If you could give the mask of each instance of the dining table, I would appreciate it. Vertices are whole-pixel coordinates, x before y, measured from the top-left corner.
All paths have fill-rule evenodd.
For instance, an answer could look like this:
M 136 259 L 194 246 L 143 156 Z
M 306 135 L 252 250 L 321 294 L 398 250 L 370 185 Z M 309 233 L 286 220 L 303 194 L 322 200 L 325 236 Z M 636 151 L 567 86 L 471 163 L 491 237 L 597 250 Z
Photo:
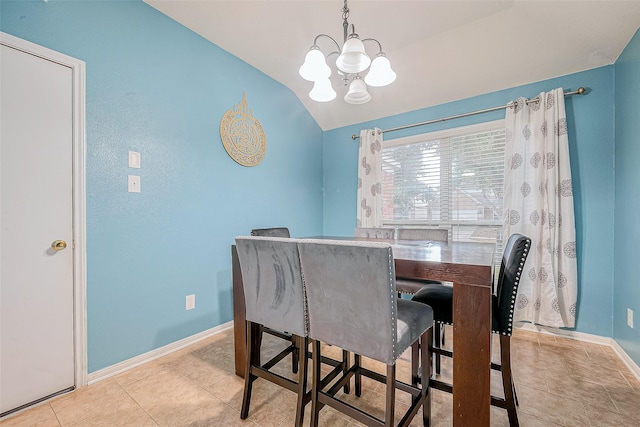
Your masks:
M 490 426 L 491 321 L 492 289 L 496 243 L 474 242 L 450 242 L 410 240 L 392 240 L 350 237 L 321 236 L 315 239 L 389 242 L 392 246 L 396 277 L 407 279 L 424 279 L 451 282 L 453 286 L 453 373 L 453 426 L 458 427 L 471 426 L 475 427 Z M 232 261 L 235 371 L 238 376 L 245 377 L 246 335 L 245 303 L 241 270 L 234 244 L 231 248 Z

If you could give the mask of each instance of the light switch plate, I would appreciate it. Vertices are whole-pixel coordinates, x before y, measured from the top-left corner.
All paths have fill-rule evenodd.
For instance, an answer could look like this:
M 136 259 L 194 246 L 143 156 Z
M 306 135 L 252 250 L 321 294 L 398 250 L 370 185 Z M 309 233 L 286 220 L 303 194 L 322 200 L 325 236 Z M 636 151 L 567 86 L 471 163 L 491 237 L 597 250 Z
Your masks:
M 190 310 L 195 308 L 195 294 L 190 294 L 192 295 L 187 295 L 185 301 L 185 308 L 186 310 Z
M 128 192 L 140 192 L 140 176 L 132 175 L 128 175 Z
M 139 152 L 131 151 L 129 151 L 128 156 L 128 163 L 129 167 L 134 168 L 140 168 L 141 166 L 141 157 Z

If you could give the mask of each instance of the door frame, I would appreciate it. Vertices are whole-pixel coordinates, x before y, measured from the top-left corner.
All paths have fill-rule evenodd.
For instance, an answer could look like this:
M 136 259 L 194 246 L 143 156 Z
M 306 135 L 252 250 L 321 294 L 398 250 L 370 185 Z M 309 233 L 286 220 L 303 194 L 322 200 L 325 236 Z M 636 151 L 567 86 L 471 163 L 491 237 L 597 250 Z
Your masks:
M 87 385 L 88 368 L 87 349 L 86 290 L 86 201 L 85 160 L 86 156 L 85 147 L 85 106 L 86 102 L 85 93 L 85 62 L 0 31 L 0 44 L 66 66 L 72 70 L 72 145 L 73 158 L 72 163 L 72 198 L 73 256 L 74 354 L 75 388 Z

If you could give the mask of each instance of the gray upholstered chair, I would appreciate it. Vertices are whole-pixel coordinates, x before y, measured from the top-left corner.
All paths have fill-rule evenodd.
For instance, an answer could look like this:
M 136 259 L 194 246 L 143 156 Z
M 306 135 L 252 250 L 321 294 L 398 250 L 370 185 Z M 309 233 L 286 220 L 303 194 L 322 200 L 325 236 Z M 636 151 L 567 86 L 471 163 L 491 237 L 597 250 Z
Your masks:
M 430 347 L 433 319 L 433 313 L 429 307 L 406 300 L 398 299 L 395 284 L 394 260 L 391 245 L 383 242 L 357 242 L 318 240 L 299 240 L 299 250 L 307 301 L 309 336 L 312 340 L 313 366 L 311 426 L 317 426 L 320 409 L 327 405 L 367 425 L 394 426 L 395 394 L 396 387 L 412 395 L 411 406 L 401 421 L 401 425 L 408 425 L 421 406 L 423 407 L 423 423 L 428 426 L 430 418 L 430 396 L 428 382 L 419 389 L 417 383 L 407 384 L 396 379 L 396 359 L 413 343 L 419 341 L 426 350 Z M 361 395 L 361 374 L 386 384 L 386 397 L 385 420 L 380 419 L 342 401 L 334 394 L 354 376 L 356 397 Z M 318 381 L 320 375 L 321 341 L 355 353 L 353 366 L 328 389 Z M 385 376 L 361 366 L 361 355 L 384 363 L 387 367 Z M 421 352 L 423 366 L 430 366 L 430 354 Z
M 407 228 L 403 227 L 397 229 L 397 240 L 426 240 L 448 242 L 448 236 L 449 230 L 442 228 Z
M 381 227 L 377 228 L 365 228 L 359 227 L 355 229 L 354 234 L 355 237 L 367 238 L 371 238 L 386 239 L 390 240 L 394 239 L 394 228 L 385 228 Z
M 289 332 L 277 330 L 262 326 L 262 332 L 278 337 L 286 341 L 291 341 L 293 348 L 291 355 L 292 359 L 292 363 L 291 365 L 293 374 L 298 372 L 298 365 L 299 353 L 293 341 L 292 336 Z M 270 228 L 259 228 L 251 230 L 251 236 L 273 237 L 284 238 L 290 238 L 290 230 L 286 227 L 272 227 Z
M 518 426 L 518 421 L 516 408 L 517 402 L 511 368 L 510 347 L 510 336 L 512 335 L 514 307 L 521 275 L 531 247 L 531 239 L 520 234 L 512 234 L 505 245 L 495 293 L 492 300 L 492 332 L 500 335 L 500 342 L 501 364 L 491 364 L 492 369 L 501 371 L 505 399 L 492 396 L 491 401 L 492 405 L 507 409 L 510 426 Z M 436 324 L 453 324 L 453 289 L 449 287 L 426 285 L 423 289 L 416 293 L 412 299 L 432 307 Z M 451 391 L 451 385 L 435 380 L 431 383 L 440 390 Z M 452 352 L 436 347 L 432 350 L 437 356 L 441 355 L 453 357 Z M 411 372 L 418 373 L 418 367 L 413 363 Z M 415 345 L 413 349 L 414 355 L 418 351 Z
M 241 419 L 246 419 L 249 411 L 253 382 L 258 378 L 263 378 L 297 393 L 295 426 L 302 425 L 305 404 L 310 401 L 310 394 L 306 392 L 307 379 L 308 345 L 304 290 L 296 239 L 259 237 L 236 237 L 236 244 L 243 280 L 247 325 L 247 355 Z M 263 326 L 278 330 L 286 330 L 291 333 L 293 344 L 263 365 L 260 361 L 260 350 L 262 339 Z M 300 352 L 297 382 L 269 370 L 289 353 L 294 351 Z
M 277 237 L 288 238 L 290 237 L 290 233 L 288 227 L 274 227 L 270 228 L 251 229 L 251 236 Z

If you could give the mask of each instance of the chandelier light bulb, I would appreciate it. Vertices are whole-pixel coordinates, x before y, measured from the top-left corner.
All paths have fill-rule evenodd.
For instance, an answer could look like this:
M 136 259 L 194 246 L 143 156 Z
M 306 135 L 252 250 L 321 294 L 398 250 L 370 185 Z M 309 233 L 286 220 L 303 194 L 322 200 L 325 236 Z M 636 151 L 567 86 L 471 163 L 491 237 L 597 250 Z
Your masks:
M 306 54 L 304 64 L 300 67 L 299 72 L 300 76 L 306 80 L 315 82 L 319 80 L 326 79 L 331 75 L 331 69 L 326 63 L 324 56 L 317 46 L 313 46 L 310 51 Z
M 356 76 L 350 84 L 348 93 L 344 97 L 345 102 L 352 104 L 363 104 L 367 102 L 371 99 L 371 95 L 368 93 L 366 84 L 365 83 L 360 76 Z
M 347 40 L 342 48 L 342 52 L 336 61 L 336 66 L 343 72 L 349 74 L 354 74 L 359 73 L 367 69 L 371 63 L 371 58 L 366 54 L 363 42 L 359 39 L 358 35 L 354 33 Z
M 382 87 L 390 84 L 396 80 L 396 73 L 391 68 L 390 62 L 384 53 L 379 53 L 372 63 L 369 72 L 365 77 L 366 84 L 375 87 Z
M 315 81 L 313 88 L 310 92 L 309 95 L 312 100 L 319 102 L 327 102 L 332 100 L 336 98 L 337 94 L 332 87 L 329 79 L 327 78 Z

